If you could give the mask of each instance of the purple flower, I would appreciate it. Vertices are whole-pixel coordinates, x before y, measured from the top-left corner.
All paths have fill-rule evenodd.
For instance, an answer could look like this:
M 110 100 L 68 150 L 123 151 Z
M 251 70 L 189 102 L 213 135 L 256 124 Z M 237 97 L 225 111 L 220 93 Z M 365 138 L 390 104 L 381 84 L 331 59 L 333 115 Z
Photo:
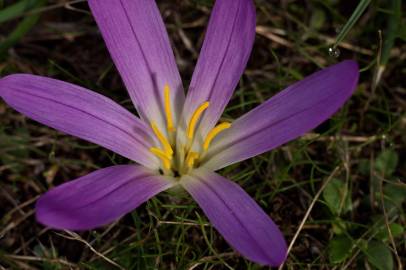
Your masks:
M 89 4 L 115 64 L 119 71 L 140 117 L 138 118 L 110 99 L 76 85 L 44 77 L 22 74 L 10 75 L 0 80 L 0 96 L 12 107 L 30 118 L 61 131 L 100 145 L 139 164 L 114 166 L 102 169 L 52 189 L 39 199 L 36 206 L 38 222 L 55 229 L 86 230 L 107 224 L 129 212 L 160 192 L 179 185 L 186 189 L 201 207 L 213 225 L 233 248 L 252 261 L 266 265 L 280 265 L 286 258 L 286 243 L 279 229 L 264 211 L 236 184 L 213 172 L 226 166 L 263 153 L 294 139 L 315 127 L 335 113 L 351 95 L 356 87 L 359 71 L 355 61 L 345 61 L 322 70 L 289 87 L 232 123 L 226 122 L 216 125 L 242 74 L 250 54 L 255 36 L 255 9 L 252 0 L 217 0 L 213 9 L 203 47 L 186 98 L 167 34 L 155 2 L 150 0 L 120 1 L 107 0 L 103 1 L 89 0 Z

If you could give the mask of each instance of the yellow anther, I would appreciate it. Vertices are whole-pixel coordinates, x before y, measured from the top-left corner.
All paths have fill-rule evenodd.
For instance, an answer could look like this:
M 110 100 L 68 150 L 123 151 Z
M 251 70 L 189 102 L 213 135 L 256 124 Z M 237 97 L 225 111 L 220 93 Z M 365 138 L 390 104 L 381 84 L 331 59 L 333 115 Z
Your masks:
M 202 114 L 209 106 L 209 102 L 205 102 L 202 104 L 196 109 L 191 118 L 188 126 L 187 135 L 189 139 L 193 139 L 195 128 L 196 125 Z
M 171 156 L 167 156 L 163 151 L 157 148 L 152 147 L 152 148 L 148 149 L 159 158 L 160 158 L 165 168 L 165 169 L 169 170 L 171 167 Z
M 172 148 L 167 139 L 160 131 L 155 123 L 156 122 L 151 122 L 151 126 L 154 132 L 158 139 L 161 143 L 164 149 L 165 154 L 168 156 L 172 156 L 173 152 Z
M 203 149 L 206 151 L 208 148 L 211 142 L 214 138 L 216 136 L 222 131 L 231 127 L 231 123 L 227 122 L 223 122 L 215 127 L 210 131 L 206 137 L 206 138 L 203 145 Z
M 164 89 L 164 102 L 165 112 L 167 124 L 167 128 L 168 132 L 172 132 L 176 130 L 175 129 L 173 125 L 173 121 L 171 109 L 170 96 L 170 88 L 168 84 L 165 84 Z
M 199 157 L 199 154 L 195 152 L 189 152 L 188 157 L 187 155 L 186 163 L 189 168 L 192 168 L 196 159 Z

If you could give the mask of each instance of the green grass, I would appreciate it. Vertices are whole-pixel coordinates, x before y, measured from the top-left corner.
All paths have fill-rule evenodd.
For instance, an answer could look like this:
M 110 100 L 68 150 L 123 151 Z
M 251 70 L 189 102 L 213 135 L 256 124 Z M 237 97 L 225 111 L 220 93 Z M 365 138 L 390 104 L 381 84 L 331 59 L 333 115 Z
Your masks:
M 277 1 L 257 0 L 256 5 L 258 30 L 252 55 L 245 73 L 224 115 L 228 119 L 235 119 L 292 83 L 323 67 L 348 58 L 357 60 L 362 71 L 357 91 L 343 109 L 310 133 L 271 152 L 223 169 L 220 173 L 241 185 L 278 224 L 289 242 L 297 236 L 283 269 L 398 269 L 406 264 L 405 224 L 406 174 L 406 99 L 404 79 L 406 75 L 404 33 L 398 22 L 403 22 L 399 1 L 371 1 L 365 11 L 354 15 L 357 19 L 344 28 L 358 4 L 349 1 Z M 113 224 L 97 230 L 75 234 L 46 229 L 34 220 L 34 201 L 49 188 L 100 168 L 129 161 L 99 147 L 57 132 L 25 118 L 0 100 L 0 269 L 263 269 L 268 269 L 246 260 L 234 252 L 210 224 L 203 213 L 186 193 L 170 191 L 159 195 Z M 3 60 L 0 64 L 1 77 L 13 73 L 33 73 L 73 82 L 108 96 L 134 112 L 132 106 L 85 3 L 78 1 L 71 5 L 62 5 L 60 1 L 48 1 L 43 8 L 39 1 L 24 8 L 13 8 L 15 14 L 0 11 L 0 46 Z M 185 86 L 189 82 L 200 46 L 212 1 L 188 0 L 178 2 L 158 1 L 174 46 Z M 339 57 L 331 57 L 328 52 L 338 38 Z M 12 1 L 0 1 L 4 11 Z M 193 47 L 188 49 L 181 38 L 186 38 Z M 37 23 L 34 16 L 40 16 Z

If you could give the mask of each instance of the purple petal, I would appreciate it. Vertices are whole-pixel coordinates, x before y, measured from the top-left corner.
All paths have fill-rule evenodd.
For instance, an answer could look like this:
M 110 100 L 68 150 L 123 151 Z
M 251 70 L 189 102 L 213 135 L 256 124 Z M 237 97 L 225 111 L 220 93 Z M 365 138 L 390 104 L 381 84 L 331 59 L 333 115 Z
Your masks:
M 241 161 L 268 151 L 300 136 L 311 129 L 315 128 L 338 110 L 352 94 L 358 82 L 359 72 L 357 62 L 347 60 L 324 69 L 292 85 L 234 122 L 230 128 L 222 133 L 214 140 L 208 155 L 208 162 L 204 165 L 213 170 L 219 169 L 233 163 Z
M 132 160 L 151 168 L 159 166 L 159 161 L 149 152 L 151 132 L 149 128 L 141 121 L 125 109 L 111 100 L 101 95 L 78 86 L 65 82 L 44 77 L 22 74 L 6 76 L 0 80 L 0 96 L 12 107 L 21 113 L 32 119 L 66 133 L 100 145 Z
M 255 35 L 255 8 L 252 0 L 217 0 L 213 9 L 204 42 L 192 79 L 186 100 L 183 114 L 186 119 L 184 125 L 188 122 L 191 116 L 198 106 L 206 101 L 210 101 L 210 106 L 204 115 L 200 127 L 200 132 L 204 137 L 210 129 L 216 124 L 229 100 L 244 70 L 252 48 Z
M 39 222 L 49 227 L 57 229 L 80 230 L 86 230 L 105 225 L 117 219 L 136 208 L 141 204 L 157 194 L 169 188 L 173 185 L 172 181 L 162 176 L 153 175 L 153 173 L 142 166 L 126 165 L 119 165 L 98 170 L 92 173 L 61 185 L 49 191 L 38 200 L 36 206 L 36 217 Z
M 244 190 L 236 184 L 215 173 L 200 169 L 193 172 L 193 176 L 186 176 L 181 180 L 181 184 L 192 196 L 203 210 L 213 225 L 223 236 L 231 246 L 244 256 L 251 260 L 260 264 L 276 266 L 280 265 L 286 259 L 287 248 L 285 240 L 277 226 L 268 216 Z
M 88 0 L 89 5 L 115 64 L 121 75 L 133 102 L 143 119 L 156 121 L 159 125 L 163 125 L 162 110 L 163 90 L 166 82 L 170 87 L 175 120 L 181 112 L 184 99 L 183 88 L 168 36 L 158 8 L 153 0 L 120 1 L 114 0 Z

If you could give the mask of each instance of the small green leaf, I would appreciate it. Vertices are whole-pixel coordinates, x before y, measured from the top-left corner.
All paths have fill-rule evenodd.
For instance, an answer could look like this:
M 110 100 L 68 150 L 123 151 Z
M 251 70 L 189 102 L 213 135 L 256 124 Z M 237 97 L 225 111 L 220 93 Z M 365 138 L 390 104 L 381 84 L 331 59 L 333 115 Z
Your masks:
M 403 235 L 404 231 L 404 229 L 402 225 L 395 223 L 391 223 L 393 224 L 389 224 L 389 228 L 391 232 L 393 238 Z M 385 241 L 389 239 L 389 233 L 387 227 L 384 225 L 378 229 L 378 233 L 376 234 L 376 238 L 381 240 L 384 241 Z
M 339 218 L 337 218 L 332 221 L 332 229 L 334 233 L 334 234 L 338 235 L 342 234 L 347 231 L 349 226 L 348 225 L 346 222 Z
M 404 41 L 406 41 L 406 27 L 399 27 L 397 35 L 397 37 L 403 40 Z M 405 25 L 406 23 L 406 19 L 402 20 L 402 21 L 400 25 Z
M 336 215 L 347 212 L 351 210 L 351 200 L 348 189 L 345 183 L 338 179 L 332 179 L 328 184 L 323 192 L 323 197 L 327 205 L 332 213 Z
M 310 27 L 317 30 L 323 27 L 324 24 L 325 26 L 325 19 L 326 17 L 324 11 L 321 9 L 315 9 L 313 13 L 312 14 L 310 22 Z
M 370 241 L 369 243 L 366 251 L 366 255 L 368 262 L 380 270 L 389 270 L 393 269 L 393 258 L 390 249 L 383 243 L 379 241 Z
M 375 169 L 379 172 L 383 174 L 385 176 L 391 176 L 395 170 L 397 166 L 398 162 L 398 154 L 394 151 L 390 149 L 389 149 L 380 153 L 376 159 L 375 165 Z
M 370 165 L 371 161 L 367 159 L 361 159 L 358 164 L 358 171 L 363 175 L 369 175 L 370 173 Z
M 331 240 L 329 244 L 329 259 L 331 263 L 336 264 L 337 264 L 343 261 L 351 254 L 352 242 L 350 239 L 345 236 L 337 236 L 332 239 Z
M 391 211 L 392 208 L 397 208 L 401 209 L 402 205 L 402 204 L 406 199 L 406 188 L 402 186 L 394 184 L 386 184 L 383 190 L 385 198 L 384 200 L 384 204 L 387 211 Z

